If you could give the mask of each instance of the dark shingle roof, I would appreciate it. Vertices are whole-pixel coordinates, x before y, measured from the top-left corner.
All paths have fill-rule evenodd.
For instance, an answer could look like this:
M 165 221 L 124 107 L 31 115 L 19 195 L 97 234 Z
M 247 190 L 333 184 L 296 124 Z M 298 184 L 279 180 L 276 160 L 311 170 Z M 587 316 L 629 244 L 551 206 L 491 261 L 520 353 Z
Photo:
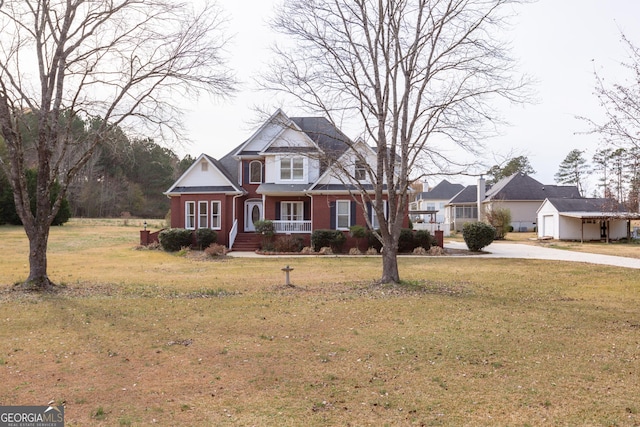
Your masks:
M 449 202 L 449 204 L 463 204 L 476 203 L 477 199 L 477 185 L 469 185 L 462 190 L 452 198 Z
M 560 212 L 624 212 L 628 210 L 621 204 L 614 200 L 603 198 L 588 198 L 576 199 L 554 198 L 549 198 L 549 202 Z
M 449 200 L 465 188 L 460 184 L 453 184 L 446 180 L 442 180 L 442 181 L 429 191 L 427 192 L 422 192 L 418 194 L 417 199 L 428 200 Z
M 346 151 L 351 142 L 349 138 L 343 134 L 340 130 L 324 117 L 292 117 L 291 119 L 297 126 L 327 154 L 331 155 L 332 157 L 337 158 Z
M 542 201 L 548 198 L 581 198 L 580 194 L 576 186 L 568 186 L 546 185 L 542 184 L 529 176 L 521 173 L 517 173 L 508 177 L 502 179 L 492 186 L 486 193 L 486 200 L 509 200 L 513 201 L 532 200 L 538 200 Z

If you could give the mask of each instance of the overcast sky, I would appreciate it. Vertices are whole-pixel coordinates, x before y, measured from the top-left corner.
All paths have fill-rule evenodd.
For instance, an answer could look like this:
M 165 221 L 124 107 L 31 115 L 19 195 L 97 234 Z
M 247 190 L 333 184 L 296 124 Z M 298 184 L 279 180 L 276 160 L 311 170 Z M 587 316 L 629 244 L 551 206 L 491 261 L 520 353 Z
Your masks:
M 594 95 L 594 70 L 611 81 L 621 78 L 622 68 L 618 65 L 628 57 L 620 38 L 621 30 L 640 46 L 640 0 L 540 0 L 535 3 L 519 7 L 515 26 L 508 37 L 513 40 L 514 56 L 520 59 L 522 72 L 532 76 L 537 82 L 535 88 L 538 103 L 506 110 L 503 117 L 512 124 L 502 129 L 503 135 L 487 142 L 488 149 L 498 155 L 526 155 L 537 172 L 533 177 L 546 184 L 552 184 L 560 163 L 573 148 L 586 150 L 586 157 L 590 160 L 599 143 L 598 136 L 578 134 L 586 129 L 586 125 L 574 117 L 578 115 L 599 118 L 601 113 Z M 181 150 L 179 155 L 190 154 L 195 157 L 203 153 L 219 158 L 248 138 L 256 127 L 257 114 L 252 110 L 255 105 L 271 108 L 268 97 L 253 90 L 251 81 L 269 59 L 269 45 L 274 38 L 266 22 L 273 12 L 274 0 L 217 0 L 230 16 L 229 29 L 234 38 L 229 48 L 230 64 L 243 84 L 241 93 L 226 101 L 216 101 L 204 98 L 193 104 L 187 116 L 187 125 L 192 143 Z M 473 180 L 461 177 L 447 179 L 465 184 Z M 305 113 L 284 109 L 290 117 Z

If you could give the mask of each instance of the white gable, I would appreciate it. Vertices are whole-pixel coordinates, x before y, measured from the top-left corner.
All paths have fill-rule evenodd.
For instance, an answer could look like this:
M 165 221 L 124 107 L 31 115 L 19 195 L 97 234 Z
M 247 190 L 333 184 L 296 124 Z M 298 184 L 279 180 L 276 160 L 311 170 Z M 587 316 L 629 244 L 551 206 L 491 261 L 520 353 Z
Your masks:
M 268 122 L 253 135 L 243 149 L 243 151 L 250 151 L 261 152 L 279 135 L 284 131 L 284 125 L 279 121 L 271 122 Z
M 306 134 L 297 129 L 287 128 L 271 143 L 269 147 L 274 148 L 289 148 L 293 147 L 298 148 L 317 148 L 317 146 L 310 140 Z
M 358 150 L 365 158 L 370 168 L 372 168 L 375 172 L 376 164 L 376 156 L 374 151 L 363 142 L 359 141 L 354 144 L 353 148 L 346 151 L 339 159 L 340 167 L 334 165 L 324 173 L 322 177 L 317 181 L 316 185 L 344 184 L 350 182 L 351 178 L 355 176 L 356 163 L 358 163 L 358 156 L 354 153 L 353 149 Z M 360 180 L 360 182 L 367 183 L 371 183 L 367 174 L 364 180 Z M 345 173 L 340 169 L 345 167 L 349 172 L 349 176 L 345 176 Z
M 170 191 L 177 187 L 192 187 L 215 186 L 231 186 L 232 184 L 228 178 L 204 155 L 200 155 L 199 157 L 181 177 L 177 180 L 169 191 Z
M 257 129 L 254 133 L 244 144 L 240 146 L 236 152 L 237 155 L 243 152 L 262 152 L 285 130 L 290 120 L 281 110 L 277 110 L 264 124 Z

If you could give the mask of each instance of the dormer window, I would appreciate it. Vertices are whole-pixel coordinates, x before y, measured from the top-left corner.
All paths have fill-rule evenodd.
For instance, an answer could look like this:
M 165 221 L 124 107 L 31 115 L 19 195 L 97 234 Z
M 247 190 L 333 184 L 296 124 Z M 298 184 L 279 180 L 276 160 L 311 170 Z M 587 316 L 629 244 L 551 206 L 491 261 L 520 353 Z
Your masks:
M 259 184 L 263 182 L 263 166 L 261 161 L 255 160 L 250 163 L 249 167 L 250 171 L 250 184 Z
M 361 160 L 356 160 L 355 165 L 355 169 L 354 178 L 358 181 L 366 181 L 367 175 L 367 166 L 365 162 Z
M 291 157 L 289 158 L 282 158 L 280 161 L 280 180 L 304 180 L 304 157 Z

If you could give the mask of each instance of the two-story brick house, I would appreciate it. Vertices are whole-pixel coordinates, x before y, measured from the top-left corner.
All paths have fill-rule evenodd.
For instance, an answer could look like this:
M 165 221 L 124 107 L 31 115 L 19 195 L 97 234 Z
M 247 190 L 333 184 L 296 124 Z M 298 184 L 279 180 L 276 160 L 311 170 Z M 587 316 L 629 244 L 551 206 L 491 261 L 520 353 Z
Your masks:
M 273 221 L 277 234 L 298 234 L 309 244 L 311 233 L 319 229 L 343 230 L 348 235 L 349 227 L 356 224 L 366 226 L 365 213 L 374 227 L 378 225 L 369 203 L 357 203 L 353 196 L 357 191 L 353 178 L 373 193 L 373 187 L 368 181 L 364 160 L 375 166 L 375 152 L 363 142 L 353 143 L 338 129 L 325 118 L 309 117 L 288 117 L 279 109 L 245 141 L 219 160 L 204 154 L 200 155 L 193 164 L 165 193 L 171 200 L 171 227 L 192 229 L 209 228 L 218 231 L 218 242 L 236 250 L 242 241 L 242 249 L 257 249 L 254 222 L 264 219 Z M 336 167 L 337 162 L 351 172 L 346 174 Z M 357 161 L 353 150 L 358 150 L 362 154 Z

